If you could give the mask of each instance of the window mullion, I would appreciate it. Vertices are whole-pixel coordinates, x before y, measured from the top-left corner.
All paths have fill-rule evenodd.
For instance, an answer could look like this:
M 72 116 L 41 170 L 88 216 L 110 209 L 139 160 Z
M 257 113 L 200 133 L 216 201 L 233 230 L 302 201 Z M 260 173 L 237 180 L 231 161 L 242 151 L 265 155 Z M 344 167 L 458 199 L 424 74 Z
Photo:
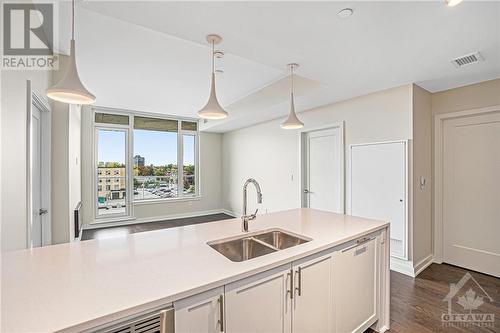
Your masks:
M 177 195 L 178 197 L 183 196 L 183 192 L 184 184 L 183 180 L 184 178 L 183 157 L 183 132 L 181 126 L 181 122 L 179 119 L 178 124 L 178 130 L 177 151 L 177 169 L 178 173 L 177 186 Z

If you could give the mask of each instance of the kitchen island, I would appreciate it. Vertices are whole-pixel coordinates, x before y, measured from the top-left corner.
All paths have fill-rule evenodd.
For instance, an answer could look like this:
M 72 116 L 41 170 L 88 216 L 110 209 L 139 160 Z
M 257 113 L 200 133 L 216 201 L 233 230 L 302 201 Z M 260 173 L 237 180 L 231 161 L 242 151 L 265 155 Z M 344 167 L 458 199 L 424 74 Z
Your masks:
M 2 256 L 2 332 L 41 332 L 110 331 L 132 319 L 174 307 L 175 331 L 196 330 L 207 324 L 206 331 L 240 332 L 246 329 L 250 331 L 264 331 L 301 332 L 300 326 L 323 325 L 319 329 L 332 332 L 363 331 L 369 326 L 381 332 L 389 329 L 389 269 L 388 222 L 378 221 L 304 208 L 260 215 L 249 224 L 249 233 L 276 228 L 307 238 L 305 243 L 240 262 L 230 260 L 207 244 L 222 239 L 243 235 L 240 218 L 110 238 L 71 243 L 7 253 Z

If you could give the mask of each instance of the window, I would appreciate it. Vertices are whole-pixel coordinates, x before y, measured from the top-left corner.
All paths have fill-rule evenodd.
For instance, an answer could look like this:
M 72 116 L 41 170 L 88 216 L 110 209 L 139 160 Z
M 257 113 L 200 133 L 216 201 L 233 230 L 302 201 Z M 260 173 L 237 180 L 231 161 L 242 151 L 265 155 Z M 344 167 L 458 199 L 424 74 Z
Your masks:
M 145 200 L 168 200 L 181 197 L 192 197 L 198 195 L 198 125 L 197 121 L 191 121 L 134 115 L 112 114 L 96 112 L 94 119 L 96 128 L 97 183 L 104 186 L 96 186 L 97 217 L 112 217 L 109 215 L 130 215 L 129 207 L 132 200 L 139 202 Z M 132 164 L 127 168 L 128 160 Z M 133 139 L 129 140 L 129 132 Z
M 126 153 L 127 149 L 127 131 L 119 129 L 104 129 L 100 128 L 96 130 L 97 146 L 97 190 L 97 209 L 96 216 L 127 215 L 126 192 L 127 157 Z M 111 185 L 106 185 L 103 191 L 103 187 L 98 185 L 103 181 L 107 184 L 117 180 L 119 184 L 112 188 Z
M 140 117 L 135 116 L 134 122 L 134 200 L 173 198 L 178 197 L 177 146 L 178 148 L 178 121 L 174 120 Z M 141 164 L 135 162 L 139 162 L 140 158 Z

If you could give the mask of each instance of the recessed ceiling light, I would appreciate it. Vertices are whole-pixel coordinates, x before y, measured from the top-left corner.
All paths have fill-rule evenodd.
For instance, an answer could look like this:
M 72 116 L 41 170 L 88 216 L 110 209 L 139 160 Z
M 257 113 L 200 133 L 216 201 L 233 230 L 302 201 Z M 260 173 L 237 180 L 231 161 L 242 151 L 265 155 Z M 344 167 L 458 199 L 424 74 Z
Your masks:
M 450 7 L 456 6 L 457 5 L 463 1 L 464 0 L 445 0 L 446 4 Z
M 338 17 L 342 18 L 346 18 L 350 17 L 353 13 L 354 12 L 353 9 L 349 8 L 343 8 L 345 9 L 341 9 L 337 14 Z M 458 1 L 456 0 L 449 0 L 452 1 Z

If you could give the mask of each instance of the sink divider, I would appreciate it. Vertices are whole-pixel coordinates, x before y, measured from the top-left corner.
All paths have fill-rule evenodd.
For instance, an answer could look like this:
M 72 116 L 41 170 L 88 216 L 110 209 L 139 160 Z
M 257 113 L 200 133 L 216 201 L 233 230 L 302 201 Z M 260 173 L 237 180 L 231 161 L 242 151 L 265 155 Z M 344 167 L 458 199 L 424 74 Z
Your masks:
M 282 250 L 268 243 L 253 237 L 252 235 L 251 237 L 248 237 L 251 239 L 256 242 L 268 247 L 276 251 L 278 251 Z

